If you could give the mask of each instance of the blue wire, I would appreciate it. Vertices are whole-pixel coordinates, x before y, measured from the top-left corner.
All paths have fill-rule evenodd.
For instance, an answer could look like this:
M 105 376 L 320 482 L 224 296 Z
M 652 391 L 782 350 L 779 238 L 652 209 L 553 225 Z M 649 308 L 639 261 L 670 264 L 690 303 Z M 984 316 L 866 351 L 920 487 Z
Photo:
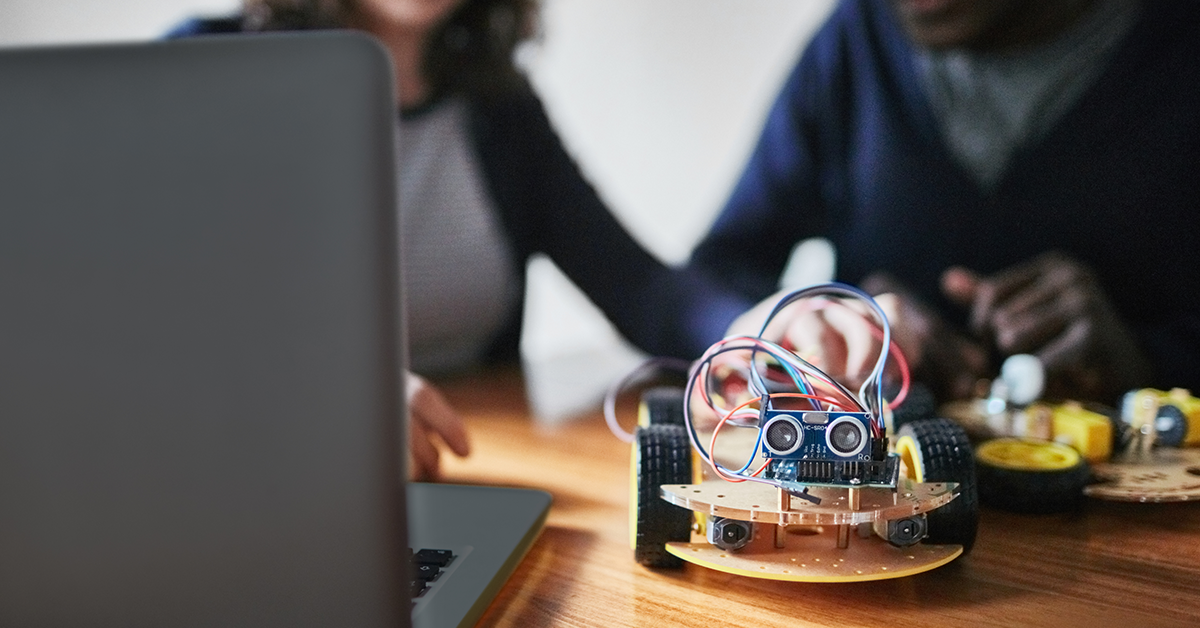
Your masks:
M 795 291 L 787 295 L 777 303 L 765 320 L 759 334 L 760 338 L 766 331 L 768 325 L 783 308 L 803 298 L 828 294 L 838 294 L 859 299 L 869 306 L 880 320 L 884 336 L 880 355 L 874 370 L 874 377 L 871 381 L 875 388 L 875 402 L 873 412 L 881 429 L 884 404 L 883 399 L 883 366 L 890 348 L 890 325 L 884 312 L 869 294 L 853 286 L 838 282 L 832 282 L 813 286 Z M 867 403 L 869 410 L 871 405 L 867 399 L 862 400 Z
M 770 398 L 770 393 L 757 365 L 757 355 L 761 351 L 773 358 L 788 375 L 802 394 L 813 394 L 813 389 L 805 373 L 795 367 L 784 355 L 803 362 L 802 358 L 762 338 L 769 324 L 782 309 L 802 298 L 832 294 L 859 299 L 867 303 L 881 323 L 884 337 L 881 352 L 873 370 L 873 376 L 860 389 L 858 399 L 865 404 L 882 430 L 883 396 L 883 372 L 891 342 L 890 325 L 884 312 L 870 295 L 850 285 L 833 282 L 813 286 L 790 293 L 777 303 L 765 320 L 757 338 L 759 342 L 750 346 L 722 347 L 694 364 L 690 371 L 685 391 L 685 399 L 690 399 L 700 375 L 710 368 L 715 357 L 724 353 L 749 350 L 751 354 L 748 380 L 749 392 Z M 691 418 L 690 408 L 685 401 L 684 411 L 689 437 L 693 446 L 704 459 L 720 471 L 758 482 L 783 486 L 777 481 L 743 475 L 752 465 L 761 448 L 764 434 L 759 426 L 754 449 L 745 465 L 736 472 L 719 465 L 701 443 Z M 866 397 L 869 383 L 874 385 L 874 404 Z M 848 394 L 842 386 L 830 380 Z M 813 406 L 820 408 L 813 399 Z

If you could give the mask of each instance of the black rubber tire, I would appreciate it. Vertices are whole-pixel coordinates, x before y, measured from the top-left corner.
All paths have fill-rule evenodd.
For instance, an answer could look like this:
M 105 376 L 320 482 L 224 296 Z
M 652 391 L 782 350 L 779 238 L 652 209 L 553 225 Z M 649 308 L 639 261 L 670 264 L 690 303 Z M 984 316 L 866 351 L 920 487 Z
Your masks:
M 1079 509 L 1084 501 L 1083 489 L 1089 483 L 1091 475 L 1090 467 L 1084 459 L 1076 454 L 1077 462 L 1068 468 L 1062 469 L 1029 468 L 1021 469 L 998 465 L 988 458 L 988 448 L 1020 439 L 1003 438 L 983 443 L 980 447 L 982 453 L 977 458 L 977 469 L 981 499 L 986 505 L 1011 512 L 1037 514 L 1067 512 Z M 1055 443 L 1025 441 L 1029 446 L 1066 447 Z
M 919 461 L 913 461 L 921 466 L 921 476 L 924 482 L 957 482 L 960 486 L 960 494 L 949 503 L 927 513 L 928 535 L 922 542 L 932 544 L 962 544 L 964 555 L 971 551 L 977 534 L 979 513 L 979 495 L 974 454 L 966 433 L 961 426 L 949 419 L 935 418 L 908 422 L 898 430 L 897 437 L 910 436 L 920 452 Z
M 641 400 L 648 418 L 648 425 L 678 425 L 682 426 L 685 424 L 683 411 L 685 391 L 681 388 L 673 387 L 657 387 L 646 390 L 642 395 Z
M 684 427 L 675 425 L 655 425 L 636 428 L 634 445 L 635 503 L 630 505 L 634 510 L 634 552 L 637 563 L 652 567 L 680 567 L 682 560 L 667 552 L 664 545 L 669 542 L 687 542 L 690 538 L 693 515 L 691 511 L 669 503 L 660 497 L 660 486 L 666 484 L 690 484 L 692 478 L 690 442 Z
M 937 417 L 937 401 L 932 392 L 927 386 L 917 382 L 911 382 L 906 398 L 900 406 L 892 411 L 892 428 L 897 431 L 906 424 L 919 420 L 931 419 Z

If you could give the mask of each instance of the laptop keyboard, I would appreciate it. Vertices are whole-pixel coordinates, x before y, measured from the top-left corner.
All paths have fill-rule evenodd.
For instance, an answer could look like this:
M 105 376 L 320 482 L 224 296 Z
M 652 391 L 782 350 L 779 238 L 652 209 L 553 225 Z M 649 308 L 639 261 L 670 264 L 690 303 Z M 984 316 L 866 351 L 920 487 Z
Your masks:
M 412 597 L 414 601 L 426 593 L 432 584 L 438 580 L 445 573 L 446 569 L 456 557 L 451 550 L 437 549 L 425 549 L 415 550 L 410 549 L 413 572 L 413 577 L 411 589 Z

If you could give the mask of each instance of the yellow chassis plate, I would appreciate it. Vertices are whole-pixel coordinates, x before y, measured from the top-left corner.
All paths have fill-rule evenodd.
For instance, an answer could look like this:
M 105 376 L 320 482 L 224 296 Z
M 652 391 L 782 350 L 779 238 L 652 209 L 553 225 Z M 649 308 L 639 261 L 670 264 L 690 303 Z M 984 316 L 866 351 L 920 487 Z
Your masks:
M 930 570 L 952 561 L 962 553 L 961 545 L 932 545 L 918 544 L 905 548 L 895 547 L 870 531 L 873 522 L 900 518 L 933 510 L 955 498 L 959 486 L 954 483 L 918 483 L 902 478 L 896 488 L 862 488 L 856 489 L 811 487 L 810 494 L 821 499 L 819 504 L 796 497 L 785 497 L 778 489 L 761 483 L 732 484 L 719 479 L 691 485 L 662 485 L 659 493 L 669 502 L 700 513 L 752 522 L 754 536 L 746 546 L 736 551 L 722 550 L 694 534 L 692 543 L 667 543 L 666 551 L 684 560 L 717 571 L 750 577 L 801 582 L 848 582 L 898 578 Z M 867 526 L 864 535 L 856 534 L 859 525 Z
M 837 526 L 789 529 L 784 548 L 774 548 L 774 535 L 757 529 L 755 540 L 737 552 L 722 550 L 706 542 L 682 543 L 667 543 L 666 550 L 684 560 L 714 570 L 748 577 L 801 582 L 845 582 L 878 580 L 904 577 L 931 570 L 951 562 L 962 553 L 962 546 L 917 544 L 906 548 L 895 547 L 878 537 L 860 538 L 853 534 L 848 547 L 837 548 Z

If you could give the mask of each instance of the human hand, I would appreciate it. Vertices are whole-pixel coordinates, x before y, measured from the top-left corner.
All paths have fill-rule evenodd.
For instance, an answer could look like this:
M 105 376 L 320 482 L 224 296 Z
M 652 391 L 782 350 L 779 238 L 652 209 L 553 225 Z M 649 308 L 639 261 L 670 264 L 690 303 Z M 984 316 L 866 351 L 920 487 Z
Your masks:
M 876 298 L 889 317 L 893 339 L 907 358 L 915 379 L 929 388 L 937 399 L 946 400 L 967 398 L 973 395 L 978 382 L 988 376 L 988 353 L 983 345 L 944 320 L 937 312 L 914 295 L 908 287 L 886 273 L 874 273 L 863 280 L 862 288 L 872 294 L 880 294 Z
M 986 277 L 961 267 L 953 267 L 942 273 L 942 289 L 951 300 L 970 308 L 969 327 L 973 333 L 991 342 L 1003 356 L 1029 352 L 1039 357 L 1046 370 L 1048 395 L 1103 400 L 1144 383 L 1150 372 L 1149 362 L 1138 348 L 1130 331 L 1116 313 L 1091 270 L 1079 262 L 1058 252 L 1044 254 L 1025 263 Z
M 763 330 L 763 323 L 779 301 L 793 291 L 785 290 L 770 296 L 736 319 L 729 327 L 726 335 L 758 336 L 761 330 L 763 338 L 789 349 L 845 386 L 856 388 L 862 383 L 874 368 L 882 346 L 882 335 L 867 305 L 858 300 L 821 297 L 800 300 L 787 306 L 774 317 L 767 329 Z M 877 301 L 891 320 L 892 316 L 888 310 L 893 304 L 890 297 L 880 297 Z
M 463 421 L 438 390 L 424 379 L 410 372 L 406 372 L 406 396 L 409 408 L 409 480 L 424 481 L 436 480 L 439 475 L 440 452 L 435 442 L 435 436 L 459 457 L 470 455 L 470 444 Z

